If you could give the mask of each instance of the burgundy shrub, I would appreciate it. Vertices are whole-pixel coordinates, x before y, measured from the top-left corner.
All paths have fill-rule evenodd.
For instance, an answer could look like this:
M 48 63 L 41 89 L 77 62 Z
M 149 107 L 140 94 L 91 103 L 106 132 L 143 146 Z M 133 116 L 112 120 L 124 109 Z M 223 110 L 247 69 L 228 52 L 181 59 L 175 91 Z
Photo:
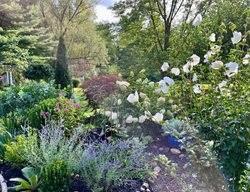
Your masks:
M 87 98 L 97 104 L 100 101 L 107 97 L 115 91 L 116 87 L 116 81 L 120 79 L 118 75 L 99 75 L 94 77 L 90 80 L 85 81 L 82 88 L 86 90 L 85 91 Z

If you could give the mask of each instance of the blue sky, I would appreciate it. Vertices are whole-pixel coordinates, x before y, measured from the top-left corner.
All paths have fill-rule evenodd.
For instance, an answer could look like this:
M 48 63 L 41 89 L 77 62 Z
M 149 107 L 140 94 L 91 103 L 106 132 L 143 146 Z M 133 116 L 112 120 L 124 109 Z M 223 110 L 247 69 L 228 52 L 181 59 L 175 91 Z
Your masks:
M 113 5 L 115 4 L 113 3 L 120 1 L 118 0 L 100 0 L 98 5 L 95 8 L 96 15 L 97 17 L 96 21 L 99 22 L 116 22 L 119 20 L 114 16 L 113 12 L 109 9 L 107 8 Z
M 114 4 L 115 0 L 100 0 L 100 3 L 99 4 L 104 6 L 107 7 L 112 6 Z

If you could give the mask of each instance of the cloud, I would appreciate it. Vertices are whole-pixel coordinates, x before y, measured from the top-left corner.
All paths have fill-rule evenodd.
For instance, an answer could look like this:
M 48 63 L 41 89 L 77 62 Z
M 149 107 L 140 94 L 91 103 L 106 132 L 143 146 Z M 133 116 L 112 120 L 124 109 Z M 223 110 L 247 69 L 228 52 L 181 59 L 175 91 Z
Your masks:
M 95 9 L 96 17 L 97 17 L 95 21 L 98 22 L 118 22 L 119 20 L 116 16 L 115 18 L 114 12 L 113 14 L 112 10 L 108 9 L 107 6 L 106 6 L 99 4 L 100 5 L 96 5 Z M 109 0 L 112 1 L 116 1 L 114 0 Z

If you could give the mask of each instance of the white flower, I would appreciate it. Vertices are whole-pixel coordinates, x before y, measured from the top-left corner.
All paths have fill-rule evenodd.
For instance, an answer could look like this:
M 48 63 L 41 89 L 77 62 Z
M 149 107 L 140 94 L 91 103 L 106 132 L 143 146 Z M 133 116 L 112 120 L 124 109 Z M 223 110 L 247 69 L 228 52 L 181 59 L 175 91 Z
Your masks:
M 152 120 L 158 123 L 162 121 L 164 117 L 162 113 L 156 113 L 152 118 Z
M 140 92 L 139 94 L 141 98 L 145 99 L 146 97 L 147 99 L 147 95 L 144 93 Z
M 166 84 L 167 83 L 163 80 L 162 80 L 158 82 L 160 83 L 159 84 L 161 88 L 161 90 L 163 93 L 167 93 L 169 88 Z
M 208 62 L 209 61 L 209 57 L 210 59 L 214 53 L 212 51 L 208 51 L 204 56 L 205 59 L 204 62 Z
M 122 104 L 122 100 L 120 99 L 118 99 L 117 104 L 120 105 Z
M 192 82 L 196 82 L 198 79 L 198 77 L 196 73 L 194 73 L 192 80 Z
M 195 66 L 199 64 L 200 60 L 200 57 L 194 54 L 191 56 L 192 61 L 191 59 L 191 66 Z
M 198 94 L 201 93 L 201 88 L 202 88 L 201 84 L 197 84 L 193 86 L 194 92 L 194 93 Z
M 116 112 L 112 112 L 111 118 L 112 120 L 116 120 L 118 118 L 118 114 Z
M 188 73 L 193 70 L 193 66 L 194 66 L 198 65 L 200 61 L 200 57 L 194 54 L 191 56 L 191 61 L 188 61 L 183 67 L 183 71 L 186 73 Z
M 136 80 L 137 83 L 141 83 L 142 81 L 142 79 L 140 78 Z
M 226 90 L 224 88 L 227 84 L 227 82 L 223 80 L 222 82 L 218 84 L 218 86 L 221 91 Z
M 219 69 L 223 67 L 223 62 L 221 61 L 216 61 L 211 63 L 211 67 L 214 69 Z
M 148 118 L 150 118 L 152 115 L 150 111 L 144 111 L 145 116 Z
M 229 77 L 230 77 L 238 73 L 238 67 L 239 67 L 237 63 L 235 62 L 230 62 L 224 65 L 228 68 L 228 69 L 225 74 Z
M 165 98 L 163 97 L 159 97 L 157 100 L 157 104 L 160 105 L 161 105 L 165 103 Z
M 155 86 L 154 85 L 154 82 L 149 82 L 148 86 L 149 85 L 151 87 Z
M 163 79 L 165 83 L 166 83 L 170 86 L 173 86 L 175 82 L 174 81 L 174 80 L 169 77 L 164 77 L 164 79 Z
M 143 115 L 142 114 L 139 118 L 139 123 L 141 123 L 145 122 L 145 121 L 147 118 L 147 116 Z
M 177 77 L 180 73 L 180 69 L 178 68 L 172 68 L 171 71 L 171 73 L 175 74 Z
M 156 89 L 152 92 L 155 94 L 160 94 L 161 93 L 161 89 Z
M 240 42 L 242 37 L 242 33 L 240 32 L 234 31 L 233 33 L 233 37 L 231 39 L 232 43 L 235 44 L 239 43 Z
M 202 17 L 201 14 L 198 14 L 195 18 L 192 24 L 194 24 L 192 25 L 196 27 L 200 25 L 202 21 Z
M 250 63 L 250 54 L 248 52 L 243 59 L 243 64 L 246 65 Z
M 168 70 L 169 66 L 170 65 L 166 62 L 165 61 L 161 67 L 161 70 L 164 72 Z
M 139 120 L 139 119 L 135 117 L 134 119 L 133 117 L 133 123 L 137 123 Z
M 112 116 L 112 112 L 110 111 L 106 111 L 104 112 L 105 116 L 110 117 Z
M 135 94 L 130 94 L 127 99 L 128 102 L 133 103 L 140 101 L 139 100 L 139 96 L 137 91 L 136 90 Z
M 161 90 L 164 94 L 168 92 L 169 88 L 169 87 L 165 85 L 166 86 L 162 86 L 161 89 Z
M 211 42 L 215 42 L 216 41 L 216 37 L 215 33 L 212 33 L 209 38 L 209 39 Z
M 127 123 L 130 124 L 128 123 L 133 123 L 133 118 L 130 114 L 126 119 L 126 123 Z
M 211 47 L 211 54 L 214 55 L 219 52 L 220 52 L 221 48 L 220 46 L 216 45 L 215 45 Z
M 124 90 L 131 84 L 125 81 L 116 81 L 116 84 L 119 86 L 121 86 L 119 87 Z
M 189 73 L 190 72 L 191 64 L 192 63 L 188 62 L 183 66 L 183 70 L 185 73 Z

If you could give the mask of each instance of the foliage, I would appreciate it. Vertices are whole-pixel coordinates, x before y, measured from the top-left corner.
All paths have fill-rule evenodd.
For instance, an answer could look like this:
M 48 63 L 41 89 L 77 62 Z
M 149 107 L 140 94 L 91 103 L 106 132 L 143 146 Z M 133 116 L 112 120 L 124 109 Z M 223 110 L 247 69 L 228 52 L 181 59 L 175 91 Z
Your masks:
M 5 149 L 5 144 L 9 143 L 10 141 L 11 143 L 12 137 L 12 136 L 8 131 L 4 130 L 2 132 L 1 130 L 0 137 L 0 159 L 4 159 L 6 148 Z
M 41 129 L 41 128 L 49 119 L 53 119 L 55 121 L 59 121 L 63 122 L 63 129 L 64 127 L 66 134 L 70 134 L 74 128 L 78 127 L 79 124 L 84 124 L 86 119 L 91 116 L 93 115 L 92 108 L 88 106 L 88 102 L 86 100 L 82 100 L 78 103 L 74 102 L 72 99 L 68 99 L 62 96 L 57 98 L 51 99 L 47 99 L 42 101 L 29 110 L 29 119 L 31 124 L 29 124 L 33 127 Z
M 248 161 L 247 168 L 247 170 L 246 168 L 244 172 L 241 176 L 241 178 L 239 182 L 240 186 L 240 192 L 246 192 L 250 190 L 250 165 Z
M 18 115 L 25 115 L 28 109 L 32 107 L 36 104 L 45 99 L 50 98 L 55 98 L 57 95 L 57 91 L 54 86 L 53 83 L 37 82 L 28 82 L 24 84 L 19 86 L 19 85 L 12 86 L 5 91 L 0 92 L 0 113 L 1 117 L 5 117 L 10 113 L 15 113 Z
M 1 2 L 0 8 L 2 13 L 5 13 L 6 17 L 10 19 L 8 26 L 3 25 L 4 29 L 1 28 L 0 37 L 1 37 L 0 44 L 0 51 L 1 49 L 0 57 L 3 64 L 11 65 L 15 65 L 14 76 L 16 80 L 21 79 L 21 73 L 24 69 L 30 63 L 50 63 L 53 58 L 53 50 L 55 46 L 55 42 L 52 38 L 51 34 L 46 26 L 45 28 L 43 18 L 42 20 L 40 16 L 34 1 L 26 4 L 21 1 L 15 0 L 11 2 L 5 1 Z M 6 67 L 3 71 L 7 71 Z
M 39 143 L 37 142 L 31 143 L 27 143 L 23 150 L 24 154 L 23 156 L 29 164 L 34 165 L 32 166 L 43 169 L 42 168 L 48 165 L 53 165 L 57 160 L 62 161 L 67 165 L 67 169 L 71 172 L 77 170 L 77 165 L 78 159 L 82 151 L 83 141 L 79 140 L 83 133 L 81 127 L 74 129 L 72 134 L 66 137 L 64 132 L 61 128 L 63 124 L 51 122 L 47 123 L 43 129 L 39 131 L 38 136 Z
M 15 85 L 8 88 L 4 91 L 1 91 L 0 96 L 0 116 L 3 120 L 5 128 L 13 135 L 20 131 L 21 125 L 27 124 L 26 120 L 28 113 L 28 109 L 32 108 L 36 104 L 45 99 L 49 98 L 53 98 L 57 97 L 57 91 L 53 84 L 54 83 L 36 82 L 28 82 L 22 85 Z
M 146 147 L 136 139 L 129 139 L 125 141 L 119 140 L 114 143 L 107 143 L 106 141 L 89 146 L 84 152 L 79 160 L 79 164 L 80 174 L 87 186 L 91 189 L 96 192 L 101 191 L 108 191 L 112 187 L 123 185 L 126 180 L 140 179 L 143 180 L 146 176 L 148 172 L 148 168 L 143 150 Z
M 41 176 L 41 183 L 40 187 L 41 191 L 53 192 L 56 191 L 69 192 L 70 180 L 70 173 L 68 168 L 68 164 L 66 163 L 62 160 L 58 160 L 53 163 L 45 165 L 45 167 L 43 167 L 43 170 Z
M 87 98 L 92 101 L 96 103 L 100 102 L 101 101 L 106 97 L 107 97 L 112 94 L 115 90 L 115 85 L 116 81 L 120 78 L 116 75 L 99 75 L 94 77 L 90 80 L 89 80 L 84 83 L 83 87 L 85 90 Z
M 81 83 L 80 79 L 73 78 L 72 81 L 73 88 L 76 88 L 80 87 Z
M 129 0 L 127 1 L 121 1 L 115 4 L 112 8 L 120 20 L 116 25 L 110 27 L 110 32 L 116 31 L 115 35 L 108 42 L 112 44 L 116 49 L 115 53 L 111 54 L 111 58 L 116 58 L 114 65 L 118 65 L 124 77 L 128 77 L 130 70 L 136 73 L 145 68 L 147 72 L 147 77 L 151 80 L 156 80 L 162 74 L 154 69 L 159 67 L 166 59 L 176 67 L 183 64 L 190 55 L 195 53 L 199 56 L 204 55 L 207 48 L 207 41 L 206 37 L 209 37 L 213 31 L 218 33 L 221 24 L 226 25 L 227 31 L 232 23 L 236 25 L 238 31 L 245 32 L 244 25 L 248 19 L 247 13 L 249 9 L 249 0 L 223 0 L 213 1 L 207 0 L 193 1 L 164 1 L 142 0 L 135 3 Z M 202 14 L 202 23 L 196 27 L 193 26 L 193 21 L 198 14 Z M 232 47 L 227 43 L 230 41 L 231 35 L 228 33 L 222 44 Z M 176 18 L 171 21 L 173 16 Z M 164 45 L 168 45 L 167 49 Z M 164 7 L 164 2 L 167 4 Z M 169 43 L 167 40 L 169 37 Z
M 95 68 L 95 66 L 100 64 L 104 67 L 107 63 L 108 65 L 109 58 L 107 52 L 108 52 L 104 38 L 103 38 L 99 35 L 99 31 L 94 22 L 92 18 L 90 18 L 84 22 L 84 24 L 80 23 L 77 27 L 71 27 L 66 35 L 65 40 L 66 47 L 68 48 L 68 54 L 69 58 L 83 58 L 90 62 L 91 66 Z M 88 13 L 88 17 L 94 13 L 90 12 L 92 13 Z M 89 71 L 84 71 L 86 72 L 82 74 L 87 74 L 85 73 Z
M 186 147 L 196 157 L 194 161 L 202 165 L 206 166 L 204 159 L 213 161 L 208 164 L 214 166 L 216 171 L 216 165 L 213 160 L 213 155 L 210 150 L 214 151 L 217 157 L 218 162 L 226 176 L 230 185 L 233 190 L 239 190 L 239 179 L 246 166 L 246 162 L 249 156 L 249 148 L 248 144 L 250 139 L 249 130 L 249 80 L 248 76 L 249 72 L 249 54 L 247 40 L 249 37 L 249 32 L 241 33 L 234 30 L 236 29 L 233 25 L 229 28 L 231 32 L 227 32 L 225 27 L 222 24 L 220 34 L 214 34 L 214 38 L 209 37 L 210 43 L 210 49 L 204 56 L 205 60 L 194 54 L 188 59 L 186 64 L 182 66 L 182 70 L 171 63 L 164 63 L 161 68 L 165 77 L 156 84 L 149 82 L 147 78 L 137 80 L 141 85 L 141 87 L 135 86 L 132 93 L 127 97 L 128 101 L 145 111 L 146 117 L 158 123 L 162 124 L 168 117 L 165 105 L 167 101 L 172 109 L 173 115 L 181 119 L 188 119 L 194 128 L 193 133 L 191 137 L 196 135 L 193 145 Z M 158 112 L 152 110 L 151 105 L 157 101 L 163 102 L 158 107 Z M 231 42 L 223 43 L 224 37 L 227 33 L 231 34 Z M 143 87 L 145 91 L 150 90 L 151 94 L 145 95 L 140 94 L 135 91 L 140 91 Z M 176 130 L 169 130 L 172 134 L 176 133 Z M 157 100 L 151 93 L 156 94 Z M 210 149 L 207 145 L 212 142 Z M 135 81 L 131 82 L 132 87 L 133 86 Z M 200 157 L 200 161 L 196 160 Z
M 46 64 L 32 63 L 34 64 L 31 64 L 25 69 L 23 73 L 25 78 L 32 80 L 37 80 L 35 81 L 43 80 L 47 81 L 51 80 L 54 76 L 54 72 L 52 67 L 50 65 Z
M 67 60 L 66 53 L 66 48 L 63 37 L 60 37 L 57 52 L 57 58 L 55 68 L 55 84 L 61 89 L 68 87 L 66 86 L 71 86 L 71 78 L 69 72 Z
M 183 126 L 185 126 L 184 122 L 180 120 L 176 119 L 171 119 L 167 121 L 166 120 L 162 128 L 164 132 L 164 133 L 169 134 L 174 134 L 174 137 L 175 135 L 178 139 L 182 133 L 183 129 Z
M 16 141 L 13 141 L 9 143 L 5 144 L 6 151 L 5 154 L 5 160 L 14 166 L 20 168 L 25 167 L 27 164 L 26 153 L 25 149 L 31 150 L 30 149 L 37 144 L 37 135 L 34 133 L 29 133 L 29 135 L 28 136 L 22 135 L 24 134 L 16 136 Z
M 37 191 L 37 189 L 39 185 L 40 174 L 40 170 L 32 167 L 26 167 L 22 169 L 23 176 L 28 180 L 26 180 L 22 178 L 11 178 L 10 181 L 17 182 L 18 182 L 21 184 L 16 186 L 10 187 L 7 189 L 18 191 L 23 190 L 32 192 Z

